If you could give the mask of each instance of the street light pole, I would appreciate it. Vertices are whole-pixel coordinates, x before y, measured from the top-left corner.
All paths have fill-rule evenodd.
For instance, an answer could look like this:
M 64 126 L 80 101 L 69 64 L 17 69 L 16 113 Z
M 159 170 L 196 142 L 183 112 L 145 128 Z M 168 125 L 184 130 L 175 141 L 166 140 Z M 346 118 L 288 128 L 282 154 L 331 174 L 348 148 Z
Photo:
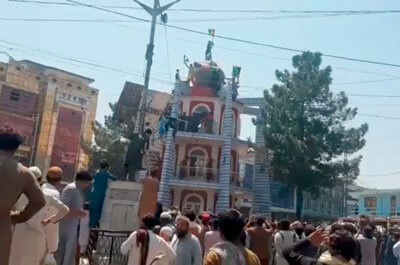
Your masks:
M 157 22 L 157 17 L 169 8 L 176 3 L 181 0 L 177 0 L 164 6 L 160 6 L 159 0 L 154 0 L 154 4 L 152 8 L 136 0 L 133 1 L 138 4 L 149 14 L 150 14 L 152 18 L 150 36 L 149 44 L 148 44 L 145 57 L 146 59 L 146 69 L 144 83 L 144 89 L 142 93 L 139 105 L 139 111 L 137 112 L 135 124 L 135 133 L 142 132 L 144 126 L 145 112 L 147 97 L 147 91 L 149 88 L 149 84 L 151 68 L 153 62 L 154 46 L 155 31 Z M 162 21 L 166 24 L 166 19 Z

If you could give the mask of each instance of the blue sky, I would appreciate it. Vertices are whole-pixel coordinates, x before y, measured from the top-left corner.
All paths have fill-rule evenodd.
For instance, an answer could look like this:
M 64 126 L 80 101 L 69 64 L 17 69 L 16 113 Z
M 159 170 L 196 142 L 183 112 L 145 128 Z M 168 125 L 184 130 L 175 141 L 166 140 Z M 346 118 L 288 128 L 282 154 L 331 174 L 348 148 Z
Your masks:
M 131 23 L 114 22 L 106 23 L 38 22 L 0 21 L 0 51 L 7 51 L 17 59 L 29 59 L 95 78 L 94 86 L 100 89 L 100 94 L 97 117 L 100 121 L 109 111 L 107 102 L 116 102 L 125 81 L 143 82 L 144 55 L 149 36 L 150 24 L 132 21 Z M 400 14 L 385 14 L 304 18 L 268 19 L 279 15 L 254 13 L 236 14 L 177 12 L 168 12 L 171 25 L 177 25 L 206 32 L 210 28 L 215 28 L 217 34 L 303 50 L 320 51 L 324 53 L 400 64 L 400 35 L 398 31 L 400 24 Z M 366 121 L 370 127 L 367 137 L 367 146 L 360 152 L 364 157 L 361 166 L 360 185 L 379 188 L 400 188 L 400 174 L 389 175 L 400 170 L 398 151 L 400 147 L 400 120 L 359 116 L 348 125 L 355 126 Z M 233 64 L 242 66 L 241 82 L 243 86 L 260 87 L 256 88 L 242 87 L 239 92 L 242 97 L 262 96 L 262 88 L 270 88 L 275 81 L 274 70 L 279 69 L 291 69 L 291 57 L 296 53 L 216 39 L 213 58 L 229 73 Z M 169 71 L 174 75 L 175 69 L 184 70 L 183 61 L 184 53 L 192 60 L 203 60 L 207 37 L 158 26 L 151 85 L 152 90 L 171 91 Z M 199 1 L 183 0 L 174 8 L 262 10 L 400 10 L 400 2 L 396 0 L 355 0 L 351 1 L 337 0 L 310 0 L 306 1 L 270 0 L 233 1 L 229 0 L 205 0 Z M 332 59 L 323 57 L 323 64 L 333 66 L 333 91 L 344 91 L 350 94 L 379 95 L 400 95 L 400 79 L 361 83 L 359 81 L 370 81 L 400 77 L 400 68 L 390 67 Z M 129 20 L 129 19 L 89 8 L 12 2 L 1 0 L 0 5 L 0 18 L 44 18 Z M 358 107 L 360 113 L 400 118 L 400 98 L 368 97 L 349 96 L 351 105 Z M 77 0 L 87 3 L 99 5 L 119 5 L 136 7 L 136 3 L 126 0 L 102 1 Z M 71 61 L 71 57 L 94 61 L 114 70 L 105 70 Z M 242 137 L 253 136 L 254 131 L 247 116 L 242 118 Z M 148 19 L 147 14 L 139 10 L 116 10 L 120 12 Z M 247 18 L 264 17 L 260 20 L 214 21 L 223 18 Z M 13 42 L 23 46 L 18 47 L 1 41 Z M 151 0 L 143 0 L 146 4 L 151 4 Z M 187 19 L 201 21 L 191 22 Z M 2 55 L 1 60 L 8 59 Z M 167 1 L 161 0 L 162 5 Z

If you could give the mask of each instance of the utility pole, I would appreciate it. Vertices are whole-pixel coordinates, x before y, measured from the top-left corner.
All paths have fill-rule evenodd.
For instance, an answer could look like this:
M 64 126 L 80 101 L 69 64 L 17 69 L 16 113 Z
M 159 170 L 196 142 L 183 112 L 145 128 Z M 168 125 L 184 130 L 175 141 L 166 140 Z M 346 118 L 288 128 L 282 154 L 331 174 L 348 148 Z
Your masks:
M 162 7 L 159 0 L 154 0 L 154 4 L 152 8 L 136 0 L 133 1 L 138 4 L 149 14 L 151 15 L 152 19 L 151 26 L 150 39 L 149 43 L 147 47 L 145 58 L 146 58 L 146 68 L 144 84 L 144 89 L 142 93 L 138 110 L 136 117 L 135 126 L 135 133 L 142 132 L 144 125 L 145 114 L 145 110 L 147 103 L 147 91 L 149 88 L 149 84 L 151 67 L 153 62 L 155 29 L 157 22 L 157 18 L 160 14 L 163 22 L 163 23 L 167 23 L 167 15 L 162 13 L 180 0 L 177 0 Z

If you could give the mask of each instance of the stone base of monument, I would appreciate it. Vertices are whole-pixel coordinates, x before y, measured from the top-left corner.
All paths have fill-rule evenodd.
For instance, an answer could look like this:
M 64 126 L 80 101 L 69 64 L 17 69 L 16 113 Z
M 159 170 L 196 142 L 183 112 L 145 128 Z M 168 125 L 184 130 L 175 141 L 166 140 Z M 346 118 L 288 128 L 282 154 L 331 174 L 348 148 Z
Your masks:
M 133 231 L 139 228 L 140 222 L 138 215 L 139 203 L 140 197 L 142 190 L 142 185 L 136 182 L 118 181 L 110 181 L 106 195 L 103 208 L 102 215 L 100 222 L 100 229 L 104 230 L 125 231 Z M 146 173 L 139 172 L 139 177 Z

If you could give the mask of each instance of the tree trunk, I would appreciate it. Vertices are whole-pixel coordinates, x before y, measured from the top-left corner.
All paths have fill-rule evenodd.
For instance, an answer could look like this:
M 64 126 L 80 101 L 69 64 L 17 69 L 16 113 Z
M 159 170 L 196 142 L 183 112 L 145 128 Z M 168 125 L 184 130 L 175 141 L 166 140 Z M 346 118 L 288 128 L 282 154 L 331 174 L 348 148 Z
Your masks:
M 301 188 L 297 187 L 296 192 L 297 199 L 296 204 L 296 214 L 297 220 L 301 220 L 303 207 L 303 192 Z

